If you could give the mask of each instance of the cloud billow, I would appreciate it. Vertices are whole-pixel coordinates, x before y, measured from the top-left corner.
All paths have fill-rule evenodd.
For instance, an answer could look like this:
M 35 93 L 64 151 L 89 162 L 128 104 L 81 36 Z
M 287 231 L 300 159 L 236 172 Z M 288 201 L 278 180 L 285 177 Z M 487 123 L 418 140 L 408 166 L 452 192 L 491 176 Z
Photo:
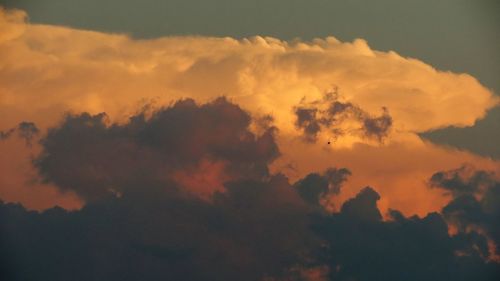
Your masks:
M 497 254 L 500 253 L 500 182 L 494 174 L 486 171 L 476 170 L 471 165 L 466 165 L 454 170 L 435 173 L 431 178 L 431 184 L 436 188 L 443 189 L 451 193 L 453 198 L 451 202 L 443 208 L 442 212 L 444 217 L 452 224 L 457 227 L 458 231 L 463 233 L 478 232 L 493 240 L 494 243 L 487 253 L 489 255 L 493 249 Z
M 490 259 L 487 236 L 477 232 L 460 232 L 450 236 L 447 227 L 447 210 L 422 217 L 407 217 L 393 209 L 388 220 L 383 220 L 377 205 L 380 195 L 372 187 L 366 187 L 342 205 L 339 212 L 330 213 L 320 208 L 324 195 L 337 196 L 350 171 L 344 168 L 331 168 L 322 173 L 312 173 L 294 183 L 280 173 L 271 173 L 267 167 L 279 153 L 274 142 L 274 130 L 271 126 L 261 134 L 251 132 L 252 116 L 223 98 L 203 104 L 198 104 L 191 100 L 182 100 L 150 114 L 139 113 L 123 124 L 108 123 L 105 114 L 92 115 L 88 114 L 68 115 L 59 126 L 50 129 L 41 141 L 43 149 L 36 161 L 36 165 L 45 180 L 53 182 L 62 190 L 75 192 L 87 202 L 81 210 L 70 211 L 57 207 L 40 212 L 30 211 L 18 204 L 1 202 L 0 207 L 0 274 L 7 280 L 271 280 L 469 280 L 495 280 L 500 270 L 500 265 Z M 488 211 L 497 207 L 496 202 L 485 201 Z M 444 172 L 438 179 L 454 178 Z M 222 185 L 217 188 L 209 185 L 214 183 Z
M 141 142 L 142 135 L 133 141 L 127 140 L 124 130 L 138 103 L 147 103 L 153 99 L 160 106 L 188 97 L 204 103 L 223 95 L 255 116 L 272 115 L 280 133 L 277 139 L 281 154 L 269 169 L 276 170 L 292 163 L 295 168 L 282 172 L 295 181 L 314 171 L 324 171 L 332 166 L 346 167 L 355 172 L 346 184 L 351 192 L 347 197 L 352 197 L 361 186 L 370 184 L 376 186 L 383 199 L 381 208 L 386 212 L 388 201 L 407 215 L 439 210 L 445 202 L 439 198 L 438 192 L 426 192 L 425 179 L 429 174 L 470 161 L 483 169 L 494 169 L 492 161 L 467 153 L 447 149 L 423 142 L 417 133 L 450 126 L 470 126 L 498 104 L 498 98 L 471 75 L 441 71 L 420 60 L 403 56 L 393 51 L 381 51 L 373 48 L 363 39 L 343 41 L 331 36 L 309 40 L 281 40 L 277 38 L 258 36 L 243 38 L 192 36 L 182 36 L 140 39 L 121 34 L 76 29 L 66 26 L 44 25 L 28 21 L 28 13 L 0 8 L 0 92 L 3 116 L 0 120 L 2 130 L 14 127 L 19 120 L 32 120 L 41 131 L 58 126 L 61 115 L 71 111 L 74 121 L 85 118 L 79 114 L 86 111 L 91 119 L 104 111 L 103 123 L 117 130 L 116 134 L 106 129 L 100 137 L 102 154 L 109 160 L 98 160 L 96 155 L 73 152 L 74 156 L 85 162 L 89 161 L 100 162 L 96 167 L 82 166 L 79 180 L 71 180 L 69 174 L 77 171 L 70 166 L 67 175 L 57 175 L 58 184 L 47 178 L 44 184 L 48 189 L 32 188 L 33 181 L 26 176 L 35 174 L 25 154 L 32 153 L 19 145 L 15 139 L 0 144 L 0 166 L 8 176 L 0 177 L 0 197 L 10 202 L 20 202 L 28 208 L 43 209 L 58 205 L 71 209 L 80 208 L 82 203 L 70 192 L 62 194 L 56 190 L 74 190 L 79 182 L 88 181 L 99 187 L 95 190 L 78 188 L 81 197 L 99 198 L 106 194 L 119 194 L 122 188 L 117 173 L 126 178 L 155 176 L 155 180 L 181 182 L 193 192 L 209 198 L 212 190 L 223 190 L 220 174 L 225 180 L 248 168 L 251 175 L 266 167 L 260 163 L 250 169 L 250 154 L 241 161 L 221 154 L 216 161 L 206 156 L 188 169 L 169 169 L 183 163 L 167 160 L 166 171 L 156 168 L 130 171 L 127 167 L 146 166 L 127 162 L 162 162 L 157 144 Z M 334 84 L 342 90 L 342 98 L 333 103 L 322 99 Z M 399 192 L 399 186 L 406 178 L 412 178 L 411 192 Z M 109 176 L 111 158 L 124 163 Z M 383 166 L 392 171 L 380 178 L 378 169 Z M 194 147 L 192 152 L 181 151 L 186 158 L 197 157 Z M 297 118 L 295 108 L 304 108 L 303 117 Z M 32 151 L 41 149 L 34 138 Z M 294 142 L 300 137 L 309 142 Z M 219 154 L 216 148 L 211 148 L 211 153 Z M 411 203 L 416 195 L 419 203 Z M 312 106 L 309 101 L 321 101 Z
M 125 187 L 137 183 L 163 183 L 176 182 L 192 188 L 191 192 L 208 197 L 213 191 L 221 188 L 222 180 L 246 178 L 261 178 L 269 175 L 268 164 L 280 154 L 273 136 L 275 128 L 271 126 L 260 135 L 256 135 L 250 131 L 250 116 L 236 105 L 229 103 L 225 98 L 219 98 L 210 103 L 198 106 L 193 100 L 181 100 L 170 106 L 154 112 L 148 119 L 143 112 L 133 116 L 124 124 L 107 124 L 105 113 L 94 115 L 86 113 L 67 116 L 59 127 L 50 129 L 46 137 L 41 140 L 43 153 L 34 161 L 45 182 L 54 182 L 62 191 L 69 190 L 74 191 L 86 200 L 93 200 L 122 192 Z
M 0 280 L 261 280 L 498 280 L 499 272 L 499 184 L 495 174 L 485 171 L 497 167 L 499 163 L 422 142 L 416 133 L 449 126 L 470 126 L 499 102 L 497 97 L 470 75 L 440 71 L 419 60 L 373 49 L 362 39 L 344 43 L 333 37 L 308 41 L 288 41 L 258 36 L 244 39 L 185 36 L 138 40 L 127 36 L 28 23 L 26 12 L 0 9 L 0 93 L 4 117 L 0 121 L 1 128 L 14 128 L 0 133 L 3 140 L 16 134 L 34 147 L 28 148 L 15 140 L 2 142 L 0 196 L 6 200 L 0 203 Z M 82 200 L 66 209 L 55 207 L 55 196 L 75 196 Z M 147 103 L 158 98 L 159 108 L 130 114 L 138 101 Z M 443 172 L 448 167 L 469 161 L 480 166 L 478 170 L 466 168 Z M 326 148 L 315 141 L 331 137 L 336 143 Z M 339 85 L 343 95 L 328 94 L 331 85 Z M 32 202 L 40 202 L 39 211 L 29 211 Z M 422 179 L 433 173 L 429 188 Z M 13 127 L 12 120 L 34 120 L 17 125 Z M 286 177 L 281 167 L 294 167 Z M 37 172 L 42 182 L 35 182 Z
M 335 169 L 337 168 L 329 168 L 321 174 L 317 173 L 311 173 L 302 179 L 298 180 L 294 185 L 297 189 L 297 191 L 301 198 L 310 204 L 315 205 L 321 204 L 321 199 L 333 195 L 338 195 L 341 190 L 342 183 L 346 181 L 347 177 L 351 175 L 351 172 L 345 168 Z
M 278 176 L 266 181 L 241 181 L 228 184 L 226 192 L 217 194 L 212 203 L 151 186 L 85 206 L 82 210 L 71 212 L 56 208 L 39 213 L 27 211 L 22 207 L 13 203 L 0 205 L 2 244 L 3 274 L 11 280 L 95 280 L 159 280 L 353 280 L 443 280 L 496 280 L 500 271 L 499 265 L 481 257 L 485 251 L 485 238 L 477 233 L 449 236 L 445 220 L 436 212 L 423 218 L 414 217 L 406 218 L 398 211 L 392 211 L 392 220 L 383 221 L 376 207 L 377 193 L 369 187 L 344 204 L 340 213 L 330 215 L 313 211 L 302 201 L 284 178 Z M 321 279 L 303 279 L 303 272 L 321 270 Z

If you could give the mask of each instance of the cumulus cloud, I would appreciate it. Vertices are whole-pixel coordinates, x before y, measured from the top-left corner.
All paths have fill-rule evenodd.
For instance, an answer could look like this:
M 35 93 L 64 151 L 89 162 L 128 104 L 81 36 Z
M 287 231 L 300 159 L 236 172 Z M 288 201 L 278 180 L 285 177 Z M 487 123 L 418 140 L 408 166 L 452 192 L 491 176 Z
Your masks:
M 127 186 L 136 184 L 177 182 L 185 186 L 193 193 L 208 197 L 215 191 L 221 189 L 224 182 L 237 179 L 258 179 L 269 176 L 268 164 L 280 155 L 274 139 L 274 127 L 267 128 L 261 135 L 256 135 L 250 131 L 251 117 L 242 109 L 222 97 L 206 104 L 198 105 L 191 99 L 181 100 L 168 107 L 163 108 L 146 117 L 145 112 L 132 116 L 128 122 L 123 124 L 108 124 L 105 113 L 94 115 L 86 113 L 78 115 L 68 115 L 58 127 L 51 128 L 46 136 L 41 140 L 42 154 L 34 161 L 44 180 L 55 184 L 63 190 L 72 190 L 87 200 L 94 200 L 122 192 Z
M 156 280 L 160 279 L 191 280 L 258 280 L 266 275 L 273 276 L 280 275 L 283 270 L 307 258 L 308 244 L 315 245 L 310 233 L 305 232 L 303 207 L 298 199 L 281 179 L 275 178 L 268 181 L 258 181 L 240 182 L 229 185 L 227 192 L 219 194 L 212 204 L 149 185 L 139 186 L 132 191 L 125 192 L 121 198 L 114 197 L 87 206 L 80 211 L 68 212 L 59 208 L 51 209 L 39 214 L 26 212 L 22 207 L 11 204 L 1 204 L 2 260 L 6 261 L 2 273 L 6 280 L 67 280 L 71 275 L 80 280 L 116 279 L 127 280 Z
M 40 213 L 27 211 L 21 205 L 0 203 L 0 215 L 2 276 L 12 280 L 67 280 L 69 276 L 83 280 L 117 279 L 124 280 L 156 280 L 160 279 L 191 280 L 438 280 L 496 280 L 500 271 L 500 264 L 487 260 L 484 236 L 476 232 L 450 235 L 444 218 L 438 212 L 423 217 L 406 217 L 397 211 L 391 211 L 391 220 L 383 221 L 377 207 L 378 193 L 370 187 L 365 188 L 355 197 L 345 202 L 339 213 L 328 214 L 311 206 L 299 196 L 296 188 L 283 176 L 275 175 L 266 179 L 233 181 L 225 185 L 225 192 L 216 192 L 211 202 L 177 192 L 178 190 L 149 184 L 126 190 L 121 197 L 110 197 L 88 204 L 81 210 L 70 212 L 60 208 L 53 208 Z
M 500 228 L 498 223 L 500 220 L 500 181 L 497 175 L 488 171 L 474 169 L 472 166 L 463 166 L 457 169 L 437 173 L 432 176 L 430 181 L 433 186 L 450 192 L 453 196 L 453 200 L 443 208 L 443 214 L 457 229 L 461 233 L 474 233 L 476 232 L 484 234 L 494 242 L 489 249 L 484 251 L 486 256 L 500 253 Z M 500 260 L 499 255 L 494 255 L 496 259 Z
M 269 166 L 270 171 L 284 173 L 294 182 L 315 171 L 324 171 L 330 167 L 348 167 L 353 174 L 340 193 L 331 200 L 337 206 L 357 193 L 363 185 L 376 185 L 381 196 L 380 205 L 383 215 L 389 207 L 401 209 L 405 214 L 421 214 L 438 210 L 449 201 L 436 190 L 429 190 L 424 182 L 435 171 L 449 169 L 470 161 L 480 168 L 497 170 L 499 163 L 470 154 L 442 148 L 423 142 L 415 133 L 451 125 L 460 126 L 472 124 L 497 103 L 497 99 L 471 75 L 440 71 L 417 59 L 403 57 L 392 51 L 384 52 L 373 50 L 362 38 L 346 43 L 330 37 L 305 42 L 300 40 L 286 41 L 260 36 L 241 39 L 205 37 L 167 37 L 148 40 L 137 40 L 122 34 L 113 34 L 46 25 L 29 24 L 23 11 L 1 10 L 2 25 L 0 47 L 0 128 L 11 128 L 23 120 L 33 120 L 41 131 L 59 126 L 61 116 L 69 112 L 73 119 L 81 119 L 84 111 L 92 121 L 102 112 L 107 112 L 102 117 L 106 132 L 111 127 L 128 127 L 129 117 L 137 115 L 137 108 L 147 104 L 160 108 L 183 98 L 192 98 L 202 104 L 222 95 L 254 116 L 273 116 L 250 125 L 250 132 L 261 135 L 271 118 L 279 133 L 273 138 L 281 153 Z M 74 196 L 71 191 L 50 181 L 53 200 L 47 199 L 48 189 L 30 187 L 34 181 L 25 177 L 34 173 L 25 160 L 19 159 L 33 152 L 20 151 L 11 138 L 0 145 L 0 152 L 8 156 L 0 159 L 0 197 L 7 201 L 20 201 L 30 208 L 42 209 L 58 204 L 68 208 L 79 208 L 81 204 L 61 199 L 54 190 L 65 190 L 67 196 Z M 302 143 L 304 131 L 296 126 L 297 116 L 295 110 L 304 99 L 306 105 L 317 100 L 318 117 L 333 101 L 323 101 L 323 97 L 336 86 L 341 97 L 335 106 L 348 108 L 341 126 L 320 124 L 315 143 Z M 221 188 L 213 179 L 215 175 L 232 173 L 223 161 L 210 161 L 205 159 L 185 170 L 169 173 L 169 178 L 195 188 L 202 183 Z M 118 192 L 113 181 L 103 176 L 99 184 L 106 184 L 111 193 Z M 96 168 L 85 172 L 96 176 L 101 172 Z M 35 144 L 33 153 L 44 148 Z M 115 149 L 119 150 L 128 144 L 120 143 Z M 333 145 L 326 145 L 331 137 Z M 116 138 L 108 142 L 111 147 Z
M 295 186 L 300 196 L 309 204 L 318 205 L 322 203 L 321 201 L 331 195 L 337 195 L 340 193 L 342 184 L 347 180 L 347 177 L 351 175 L 351 172 L 345 168 L 335 169 L 337 168 L 329 168 L 321 174 L 317 173 L 312 173 L 295 183 Z
M 305 42 L 287 42 L 272 38 L 257 37 L 238 40 L 230 38 L 195 37 L 168 37 L 150 40 L 134 40 L 124 35 L 108 34 L 53 26 L 25 24 L 17 12 L 1 10 L 2 21 L 24 26 L 24 30 L 15 37 L 1 42 L 1 82 L 2 105 L 11 111 L 21 109 L 20 115 L 36 108 L 38 114 L 53 118 L 55 114 L 46 114 L 50 110 L 106 111 L 112 116 L 124 107 L 143 98 L 160 97 L 167 101 L 187 96 L 199 99 L 212 99 L 222 94 L 230 96 L 236 102 L 251 110 L 259 109 L 272 112 L 284 128 L 293 129 L 288 120 L 293 120 L 292 108 L 306 95 L 310 100 L 319 98 L 333 86 L 338 86 L 346 102 L 351 102 L 371 114 L 377 114 L 382 106 L 391 112 L 395 128 L 419 132 L 451 125 L 470 125 L 497 102 L 490 92 L 469 75 L 441 72 L 418 60 L 402 57 L 393 52 L 373 51 L 362 38 L 346 44 L 331 37 Z M 23 101 L 33 100 L 41 96 L 45 97 L 22 111 Z M 19 83 L 20 79 L 29 79 L 30 83 Z M 5 30 L 13 29 L 6 25 Z
M 102 280 L 261 280 L 432 280 L 443 278 L 453 280 L 494 280 L 500 272 L 500 266 L 491 258 L 494 252 L 489 247 L 488 240 L 495 235 L 495 228 L 488 228 L 488 233 L 466 230 L 449 235 L 446 222 L 456 223 L 454 200 L 442 210 L 444 214 L 432 213 L 422 218 L 416 216 L 408 217 L 393 209 L 385 221 L 377 204 L 381 197 L 374 188 L 366 187 L 342 204 L 338 212 L 330 212 L 322 200 L 329 196 L 337 197 L 351 172 L 345 168 L 330 168 L 321 173 L 313 173 L 292 183 L 284 174 L 272 172 L 269 167 L 279 155 L 273 124 L 269 117 L 258 118 L 259 134 L 252 132 L 253 116 L 223 97 L 206 103 L 198 103 L 188 98 L 151 111 L 143 110 L 121 123 L 111 122 L 104 114 L 69 114 L 56 126 L 50 128 L 40 141 L 41 150 L 35 158 L 35 165 L 44 180 L 53 183 L 62 191 L 73 191 L 86 201 L 80 210 L 70 211 L 56 207 L 41 212 L 29 211 L 19 204 L 0 202 L 0 278 L 8 280 Z M 487 184 L 489 193 L 494 182 L 486 179 L 487 172 L 473 172 L 470 178 L 462 180 L 462 168 L 454 171 L 438 173 L 430 179 L 434 186 L 446 186 L 446 190 L 459 189 L 469 194 L 481 189 L 464 185 Z M 478 220 L 458 220 L 483 227 L 491 227 L 496 215 L 487 217 L 481 212 Z M 496 199 L 484 199 L 485 212 L 496 212 Z
M 0 132 L 0 197 L 11 203 L 0 201 L 0 280 L 14 280 L 300 280 L 496 280 L 500 273 L 498 258 L 500 239 L 498 162 L 423 142 L 416 133 L 451 125 L 470 125 L 499 101 L 470 75 L 438 71 L 425 63 L 390 52 L 373 51 L 363 39 L 343 43 L 332 37 L 305 42 L 259 37 L 243 39 L 200 37 L 170 37 L 139 41 L 126 36 L 27 23 L 24 11 L 0 10 L 0 128 L 10 128 Z M 464 162 L 473 162 L 477 169 L 468 166 L 452 169 Z
M 330 280 L 435 280 L 443 278 L 449 280 L 494 280 L 500 272 L 497 264 L 493 262 L 484 262 L 481 253 L 484 237 L 480 235 L 475 236 L 449 235 L 446 223 L 443 217 L 437 213 L 431 213 L 424 217 L 405 217 L 399 212 L 394 210 L 390 211 L 391 219 L 383 222 L 376 206 L 379 195 L 372 188 L 365 188 L 355 197 L 345 202 L 340 213 L 334 214 L 329 217 L 317 216 L 313 227 L 320 236 L 327 241 L 328 246 L 323 249 L 325 262 L 331 265 L 329 276 Z M 468 253 L 463 249 L 471 249 Z
M 211 102 L 200 105 L 189 99 L 181 100 L 167 107 L 158 109 L 147 116 L 145 112 L 139 113 L 123 124 L 109 123 L 104 113 L 93 115 L 86 113 L 68 116 L 56 127 L 51 128 L 41 141 L 42 150 L 36 158 L 35 163 L 45 181 L 52 182 L 63 191 L 73 191 L 85 200 L 84 208 L 71 212 L 58 207 L 40 213 L 27 211 L 21 205 L 0 203 L 0 244 L 2 265 L 0 277 L 10 280 L 66 280 L 70 275 L 83 280 L 111 279 L 134 280 L 174 279 L 179 280 L 257 280 L 284 276 L 290 274 L 300 265 L 300 275 L 310 275 L 316 267 L 307 264 L 315 259 L 312 252 L 320 242 L 307 227 L 309 207 L 283 175 L 269 173 L 268 165 L 279 154 L 274 139 L 274 127 L 265 122 L 267 128 L 258 136 L 249 130 L 252 119 L 248 113 L 221 97 Z M 211 179 L 197 182 L 198 177 Z M 332 184 L 339 184 L 340 179 L 332 180 Z M 186 173 L 186 178 L 179 177 L 179 173 Z M 207 168 L 204 163 L 212 163 Z

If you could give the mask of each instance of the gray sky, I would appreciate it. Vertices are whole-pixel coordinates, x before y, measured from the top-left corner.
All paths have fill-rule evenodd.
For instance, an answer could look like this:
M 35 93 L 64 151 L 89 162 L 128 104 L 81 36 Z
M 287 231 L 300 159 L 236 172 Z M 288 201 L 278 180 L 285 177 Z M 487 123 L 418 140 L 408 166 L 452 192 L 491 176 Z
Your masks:
M 27 10 L 32 23 L 45 23 L 110 32 L 125 32 L 137 38 L 149 38 L 170 35 L 201 35 L 243 37 L 255 35 L 267 35 L 283 39 L 324 37 L 330 35 L 349 41 L 357 37 L 366 39 L 372 48 L 380 50 L 393 50 L 405 56 L 418 58 L 439 69 L 472 74 L 498 95 L 500 91 L 500 1 L 492 0 L 325 0 L 254 0 L 250 1 L 234 0 L 94 0 L 0 0 L 0 5 Z M 471 150 L 480 154 L 500 158 L 500 107 L 490 112 L 486 119 L 478 122 L 475 127 L 462 129 L 446 129 L 424 135 L 433 141 Z

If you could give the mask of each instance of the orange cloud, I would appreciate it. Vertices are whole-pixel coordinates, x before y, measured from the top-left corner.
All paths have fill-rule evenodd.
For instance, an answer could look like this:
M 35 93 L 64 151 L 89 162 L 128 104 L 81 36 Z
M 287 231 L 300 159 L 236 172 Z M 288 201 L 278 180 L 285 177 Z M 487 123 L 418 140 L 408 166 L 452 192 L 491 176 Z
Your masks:
M 351 148 L 340 148 L 324 143 L 313 145 L 307 144 L 297 139 L 287 139 L 281 138 L 279 143 L 283 156 L 273 164 L 273 171 L 284 171 L 294 180 L 301 178 L 309 171 L 322 171 L 326 168 L 332 166 L 349 168 L 352 174 L 344 185 L 341 194 L 333 199 L 336 207 L 346 200 L 355 196 L 361 188 L 370 185 L 379 192 L 382 198 L 378 203 L 382 213 L 386 213 L 389 208 L 400 210 L 407 215 L 417 214 L 422 216 L 431 211 L 438 211 L 450 200 L 450 196 L 444 196 L 444 192 L 436 189 L 429 189 L 428 180 L 432 174 L 438 171 L 453 169 L 465 163 L 471 163 L 479 169 L 491 170 L 500 172 L 499 162 L 455 149 L 441 147 L 421 140 L 416 136 L 409 137 L 380 146 L 357 143 Z M 286 168 L 291 166 L 295 169 Z
M 204 37 L 167 37 L 150 40 L 137 40 L 121 34 L 111 34 L 54 26 L 27 23 L 25 12 L 0 9 L 0 128 L 10 128 L 24 119 L 33 121 L 42 129 L 54 126 L 65 112 L 107 112 L 113 121 L 123 121 L 139 107 L 152 101 L 161 105 L 186 96 L 205 101 L 224 95 L 255 115 L 272 114 L 279 131 L 278 141 L 283 155 L 273 166 L 274 171 L 281 171 L 294 180 L 310 172 L 331 166 L 348 167 L 353 173 L 337 201 L 349 198 L 365 185 L 371 185 L 381 193 L 381 209 L 397 208 L 408 214 L 420 214 L 439 209 L 448 199 L 435 190 L 428 190 L 425 180 L 436 171 L 453 168 L 469 161 L 479 168 L 499 169 L 499 162 L 466 153 L 425 143 L 415 133 L 451 125 L 467 127 L 486 114 L 487 110 L 498 104 L 498 99 L 471 75 L 440 71 L 417 59 L 403 57 L 392 51 L 384 52 L 372 50 L 362 38 L 346 43 L 330 37 L 309 42 L 295 41 L 289 42 L 267 37 L 256 37 L 243 39 Z M 317 100 L 337 86 L 341 99 L 357 105 L 369 114 L 378 115 L 385 106 L 393 119 L 392 129 L 384 143 L 373 142 L 354 134 L 343 135 L 331 145 L 325 145 L 332 134 L 322 131 L 316 143 L 304 143 L 295 124 L 294 107 L 304 100 L 309 102 Z M 0 149 L 10 156 L 1 158 L 0 198 L 10 201 L 20 201 L 32 208 L 44 208 L 54 204 L 76 207 L 78 200 L 72 195 L 60 195 L 49 187 L 32 186 L 26 179 L 26 174 L 35 174 L 29 163 L 29 151 L 11 141 L 0 143 Z M 196 182 L 215 181 L 216 169 L 191 179 L 180 173 L 180 178 Z M 286 169 L 291 162 L 297 169 Z M 11 163 L 21 163 L 15 168 Z M 204 165 L 199 171 L 207 170 Z

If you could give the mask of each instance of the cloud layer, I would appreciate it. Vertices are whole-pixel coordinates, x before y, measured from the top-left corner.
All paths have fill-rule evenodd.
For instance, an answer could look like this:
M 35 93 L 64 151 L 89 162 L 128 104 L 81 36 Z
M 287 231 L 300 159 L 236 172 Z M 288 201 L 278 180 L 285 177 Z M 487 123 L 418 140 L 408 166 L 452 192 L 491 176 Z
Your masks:
M 345 168 L 330 167 L 321 173 L 311 173 L 294 182 L 281 173 L 273 172 L 270 168 L 280 155 L 277 139 L 278 132 L 269 116 L 256 118 L 224 97 L 205 103 L 185 99 L 151 110 L 146 107 L 125 121 L 113 122 L 104 114 L 69 114 L 40 137 L 40 150 L 34 157 L 34 166 L 44 182 L 53 184 L 60 192 L 75 194 L 84 201 L 82 209 L 71 211 L 56 207 L 41 212 L 31 211 L 19 204 L 0 202 L 0 278 L 8 280 L 160 280 L 372 280 L 496 280 L 500 272 L 497 255 L 500 239 L 496 225 L 500 203 L 496 200 L 499 183 L 494 173 L 467 167 L 435 173 L 429 180 L 430 186 L 451 192 L 453 200 L 438 213 L 408 217 L 396 210 L 390 210 L 385 221 L 378 205 L 381 196 L 373 187 L 365 187 L 339 206 L 335 200 L 342 192 L 352 172 Z M 470 195 L 484 195 L 480 202 Z M 456 229 L 449 232 L 448 224 Z M 307 146 L 312 144 L 296 140 Z
M 305 42 L 289 42 L 260 37 L 238 40 L 227 38 L 193 37 L 169 37 L 151 40 L 134 40 L 122 35 L 116 35 L 51 26 L 25 24 L 22 11 L 2 11 L 3 30 L 1 43 L 2 57 L 2 105 L 11 110 L 20 109 L 21 102 L 44 96 L 31 109 L 45 113 L 50 109 L 68 110 L 107 111 L 112 115 L 123 107 L 142 98 L 159 97 L 167 101 L 185 96 L 201 99 L 211 99 L 223 94 L 231 97 L 246 108 L 271 111 L 287 125 L 291 115 L 290 108 L 305 97 L 312 100 L 320 97 L 334 86 L 338 87 L 342 96 L 370 113 L 376 113 L 385 105 L 394 117 L 395 127 L 407 131 L 422 131 L 452 125 L 470 125 L 496 103 L 490 92 L 469 75 L 440 72 L 415 59 L 404 58 L 393 52 L 373 51 L 362 38 L 350 43 L 342 43 L 332 37 Z M 18 84 L 21 78 L 29 78 L 30 83 Z
M 282 175 L 272 175 L 258 179 L 242 179 L 229 181 L 207 201 L 191 193 L 184 193 L 185 186 L 173 182 L 165 183 L 143 180 L 130 184 L 120 192 L 88 203 L 80 210 L 72 212 L 56 207 L 40 213 L 27 210 L 18 204 L 0 202 L 1 236 L 0 244 L 1 276 L 7 280 L 66 280 L 70 277 L 75 280 L 156 280 L 160 279 L 191 280 L 438 280 L 496 280 L 500 273 L 500 265 L 496 262 L 495 247 L 499 242 L 493 222 L 497 221 L 499 205 L 498 200 L 484 202 L 489 207 L 483 212 L 462 203 L 457 198 L 444 208 L 441 214 L 431 213 L 424 217 L 406 217 L 398 211 L 390 210 L 390 219 L 383 221 L 377 205 L 380 195 L 371 187 L 364 188 L 354 197 L 345 202 L 338 213 L 330 214 L 320 207 L 305 190 L 311 189 L 318 196 L 317 188 L 329 181 L 335 191 L 348 173 L 345 169 L 331 169 L 322 176 L 312 174 L 294 184 Z M 465 184 L 476 185 L 478 181 L 465 179 L 463 183 L 452 178 L 461 177 L 463 169 L 441 172 L 430 178 L 434 185 L 460 189 Z M 489 186 L 486 192 L 495 192 L 499 184 L 494 178 L 488 177 Z M 451 235 L 446 223 L 460 225 Z M 485 171 L 472 170 L 474 179 L 476 174 L 487 175 Z M 95 189 L 92 185 L 77 188 Z M 479 186 L 471 186 L 470 190 L 477 190 Z M 471 229 L 462 225 L 475 225 Z
M 426 188 L 425 179 L 437 170 L 453 169 L 465 162 L 472 162 L 479 168 L 495 170 L 500 167 L 497 162 L 466 153 L 438 147 L 422 141 L 415 133 L 451 125 L 462 126 L 471 124 L 497 103 L 497 99 L 471 75 L 441 72 L 416 59 L 402 57 L 395 53 L 372 50 L 362 38 L 351 42 L 341 42 L 332 37 L 305 42 L 297 41 L 288 42 L 266 37 L 242 39 L 203 37 L 168 37 L 149 40 L 134 40 L 125 35 L 94 32 L 55 26 L 30 24 L 26 22 L 26 12 L 2 9 L 0 13 L 2 24 L 0 48 L 0 127 L 4 132 L 25 120 L 33 121 L 43 133 L 47 128 L 56 126 L 64 114 L 70 112 L 74 121 L 87 119 L 98 124 L 101 117 L 117 128 L 127 126 L 129 118 L 142 112 L 142 106 L 157 109 L 181 98 L 193 98 L 200 102 L 212 101 L 222 94 L 257 118 L 248 130 L 255 134 L 263 124 L 272 119 L 278 133 L 274 139 L 282 154 L 268 168 L 273 172 L 282 172 L 295 181 L 312 172 L 323 171 L 333 166 L 347 167 L 353 174 L 338 198 L 337 206 L 357 193 L 362 186 L 375 185 L 382 196 L 380 206 L 384 213 L 391 207 L 400 209 L 406 214 L 421 214 L 438 210 L 449 200 L 437 191 Z M 31 159 L 43 148 L 37 145 L 31 148 L 22 148 L 15 137 L 1 143 L 0 150 L 7 157 L 0 159 L 0 165 L 5 172 L 0 177 L 0 197 L 10 201 L 19 201 L 31 208 L 43 209 L 57 204 L 70 208 L 82 207 L 74 192 L 56 193 L 62 187 L 48 181 L 41 185 L 37 179 L 38 171 L 31 166 Z M 295 111 L 304 107 L 318 111 L 319 130 L 313 132 L 315 143 L 304 142 L 304 124 Z M 223 162 L 206 161 L 191 169 L 225 171 Z M 177 181 L 208 181 L 203 178 L 191 178 L 192 171 L 177 172 Z M 335 101 L 324 97 L 331 92 L 336 92 Z M 332 109 L 345 108 L 343 112 L 327 113 Z
M 56 207 L 41 212 L 29 211 L 19 204 L 0 202 L 0 277 L 4 280 L 148 280 L 366 280 L 496 280 L 500 273 L 499 252 L 500 238 L 497 223 L 500 209 L 499 192 L 500 183 L 494 173 L 465 166 L 454 170 L 435 173 L 429 180 L 430 186 L 450 192 L 454 199 L 439 213 L 431 213 L 423 217 L 407 217 L 397 210 L 390 210 L 385 221 L 378 207 L 379 193 L 371 187 L 365 187 L 333 212 L 328 200 L 339 195 L 351 173 L 348 169 L 331 167 L 322 173 L 312 173 L 293 183 L 284 175 L 270 172 L 269 165 L 280 155 L 275 139 L 275 129 L 268 119 L 259 135 L 251 132 L 252 117 L 238 106 L 221 97 L 207 104 L 198 104 L 188 98 L 148 113 L 144 111 L 131 117 L 128 122 L 120 124 L 109 122 L 104 114 L 92 115 L 88 113 L 69 115 L 57 126 L 50 129 L 40 141 L 42 150 L 35 158 L 36 167 L 45 181 L 54 183 L 62 192 L 72 191 L 86 201 L 80 210 L 70 211 Z M 456 228 L 450 232 L 447 224 Z

